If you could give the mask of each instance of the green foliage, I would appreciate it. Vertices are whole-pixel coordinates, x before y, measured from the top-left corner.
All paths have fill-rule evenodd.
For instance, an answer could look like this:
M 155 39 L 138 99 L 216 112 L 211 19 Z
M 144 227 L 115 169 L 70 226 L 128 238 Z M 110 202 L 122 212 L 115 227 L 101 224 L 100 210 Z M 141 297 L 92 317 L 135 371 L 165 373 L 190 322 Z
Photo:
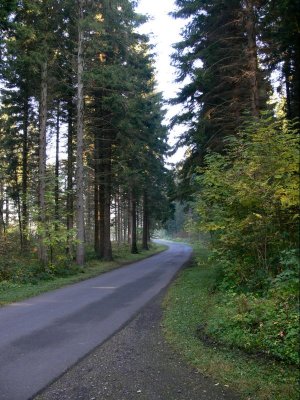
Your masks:
M 49 249 L 50 258 L 48 264 L 41 264 L 38 259 L 37 252 L 34 241 L 28 244 L 30 249 L 27 253 L 19 252 L 14 244 L 16 239 L 15 232 L 11 232 L 5 242 L 6 253 L 2 254 L 0 245 L 0 283 L 4 289 L 12 285 L 29 284 L 39 285 L 43 281 L 54 280 L 59 277 L 63 278 L 79 274 L 85 271 L 78 267 L 66 252 L 66 248 L 69 243 L 69 235 L 73 231 L 67 231 L 65 227 L 59 224 L 51 227 L 50 223 L 45 234 L 45 242 Z M 130 244 L 113 245 L 113 252 L 116 263 L 108 263 L 111 268 L 112 265 L 119 266 L 121 264 L 134 262 L 157 253 L 166 249 L 166 246 L 150 243 L 148 251 L 144 251 L 139 246 L 139 254 L 132 255 L 130 252 Z M 87 246 L 87 262 L 86 267 L 88 270 L 99 264 L 99 259 L 91 246 Z M 102 266 L 107 264 L 101 263 Z
M 70 263 L 67 268 L 57 264 L 54 266 L 50 264 L 47 268 L 41 266 L 37 259 L 28 258 L 15 255 L 14 261 L 9 263 L 1 257 L 0 260 L 0 306 L 6 304 L 25 299 L 47 291 L 55 289 L 90 278 L 94 277 L 126 264 L 134 262 L 153 255 L 166 249 L 166 246 L 154 244 L 153 242 L 150 247 L 150 251 L 145 251 L 140 248 L 139 254 L 130 254 L 130 250 L 129 246 L 113 246 L 113 252 L 116 260 L 112 262 L 102 261 L 97 260 L 95 253 L 92 259 L 92 253 L 88 248 L 88 253 L 90 257 L 83 269 L 74 264 L 74 262 Z M 2 271 L 5 270 L 5 277 Z M 10 259 L 12 253 L 10 251 Z
M 27 244 L 27 251 L 20 251 L 16 245 L 19 239 L 17 230 L 10 230 L 7 235 L 3 243 L 0 239 L 0 282 L 4 281 L 12 283 L 20 284 L 30 283 L 35 284 L 41 280 L 50 280 L 58 276 L 67 276 L 78 272 L 78 268 L 74 265 L 73 261 L 66 252 L 67 246 L 71 244 L 73 231 L 67 231 L 64 225 L 58 222 L 48 223 L 47 226 L 40 230 L 42 231 L 45 243 L 47 245 L 49 256 L 49 262 L 45 264 L 41 264 L 38 260 L 36 243 L 33 238 Z M 6 249 L 3 253 L 2 247 Z
M 200 191 L 196 198 L 196 210 L 200 217 L 198 227 L 211 233 L 214 239 L 215 257 L 223 264 L 227 281 L 239 286 L 247 286 L 252 290 L 263 289 L 270 279 L 284 271 L 287 266 L 284 260 L 283 255 L 297 247 L 299 212 L 298 179 L 299 143 L 293 124 L 279 121 L 275 121 L 271 118 L 266 118 L 259 122 L 250 123 L 239 136 L 228 139 L 228 151 L 226 155 L 211 153 L 206 158 L 206 167 L 201 170 L 202 175 L 197 179 Z
M 259 353 L 292 364 L 299 364 L 298 290 L 299 286 L 299 258 L 298 247 L 299 205 L 298 180 L 299 176 L 299 141 L 294 124 L 265 117 L 260 121 L 250 122 L 238 136 L 228 139 L 227 151 L 225 155 L 211 153 L 206 156 L 206 166 L 200 170 L 201 175 L 194 180 L 199 184 L 194 208 L 198 218 L 194 218 L 194 229 L 203 230 L 210 233 L 212 251 L 209 259 L 214 271 L 218 268 L 218 280 L 215 274 L 214 303 L 203 323 L 204 332 L 211 340 L 255 354 Z
M 190 268 L 184 269 L 169 291 L 165 303 L 164 320 L 163 325 L 168 341 L 178 350 L 201 372 L 212 377 L 222 385 L 226 385 L 240 394 L 241 399 L 272 400 L 296 400 L 299 396 L 299 389 L 298 382 L 299 372 L 295 365 L 298 361 L 297 344 L 299 331 L 297 313 L 297 302 L 295 297 L 291 296 L 283 300 L 276 291 L 265 298 L 252 294 L 239 294 L 232 291 L 227 294 L 219 290 L 219 285 L 222 278 L 220 267 L 213 262 L 209 260 L 209 250 L 200 242 L 193 246 L 195 258 Z
M 50 264 L 52 264 L 52 269 L 56 264 L 66 268 L 71 261 L 70 256 L 65 250 L 70 246 L 74 248 L 77 242 L 75 237 L 76 233 L 75 229 L 69 229 L 62 223 L 58 221 L 50 219 L 44 225 L 40 225 L 38 231 L 39 235 L 43 237 L 43 241 L 48 250 L 50 258 Z
M 66 263 L 66 256 L 62 255 L 58 256 L 55 263 L 50 262 L 46 265 L 41 265 L 35 256 L 21 256 L 15 255 L 11 252 L 8 257 L 2 257 L 0 260 L 0 282 L 6 282 L 18 284 L 24 284 L 28 283 L 35 284 L 42 280 L 50 280 L 58 276 L 66 276 L 78 273 L 79 269 L 70 261 Z
M 237 294 L 233 292 L 220 295 L 219 302 L 214 309 L 212 319 L 208 321 L 206 328 L 206 333 L 221 343 L 241 348 L 252 353 L 262 353 L 293 364 L 299 364 L 299 344 L 298 340 L 299 334 L 297 303 L 296 299 L 290 296 L 290 299 L 274 296 L 275 297 L 262 298 L 249 294 Z
M 263 62 L 270 72 L 272 70 L 280 71 L 279 77 L 280 81 L 280 85 L 277 90 L 283 92 L 286 98 L 285 115 L 290 119 L 295 117 L 300 118 L 299 110 L 300 96 L 300 92 L 299 87 L 300 83 L 299 76 L 299 53 L 300 49 L 299 45 L 300 37 L 299 28 L 300 10 L 299 3 L 293 0 L 273 1 L 262 1 L 259 8 L 259 28 L 261 35 L 262 50 L 265 55 Z
M 50 277 L 68 270 L 72 255 L 68 255 L 76 244 L 73 231 L 64 228 L 64 224 L 71 228 L 74 224 L 74 214 L 75 192 L 80 186 L 74 173 L 75 168 L 76 126 L 76 94 L 77 87 L 76 56 L 78 49 L 78 27 L 82 31 L 84 44 L 83 55 L 84 61 L 83 78 L 85 102 L 84 113 L 84 154 L 85 172 L 84 197 L 89 203 L 90 213 L 85 213 L 85 238 L 91 245 L 93 233 L 97 231 L 93 226 L 93 185 L 99 184 L 99 205 L 105 203 L 105 221 L 101 241 L 95 238 L 108 252 L 111 225 L 108 221 L 113 197 L 122 195 L 122 202 L 128 203 L 129 189 L 135 189 L 138 201 L 145 188 L 149 189 L 149 201 L 160 203 L 160 207 L 151 207 L 151 225 L 166 217 L 168 210 L 167 190 L 169 181 L 163 157 L 167 150 L 167 133 L 161 122 L 164 116 L 162 95 L 156 92 L 154 74 L 154 60 L 148 36 L 139 33 L 137 29 L 148 18 L 135 12 L 136 3 L 129 0 L 109 0 L 89 2 L 82 1 L 83 17 L 79 18 L 78 2 L 67 0 L 21 1 L 11 0 L 0 6 L 0 69 L 1 93 L 0 134 L 0 236 L 8 227 L 20 230 L 18 242 L 24 252 L 31 250 L 28 245 L 38 236 L 39 255 L 46 267 L 40 273 Z M 47 81 L 47 153 L 54 144 L 50 139 L 55 133 L 57 156 L 54 166 L 49 156 L 46 163 L 46 173 L 42 171 L 44 147 L 38 121 L 43 113 L 41 87 L 45 89 Z M 67 163 L 61 158 L 63 131 L 67 124 Z M 119 219 L 125 226 L 129 219 L 127 211 L 120 214 Z M 45 182 L 45 208 L 42 202 Z M 10 266 L 2 269 L 8 271 L 15 268 Z M 95 171 L 95 180 L 91 168 Z

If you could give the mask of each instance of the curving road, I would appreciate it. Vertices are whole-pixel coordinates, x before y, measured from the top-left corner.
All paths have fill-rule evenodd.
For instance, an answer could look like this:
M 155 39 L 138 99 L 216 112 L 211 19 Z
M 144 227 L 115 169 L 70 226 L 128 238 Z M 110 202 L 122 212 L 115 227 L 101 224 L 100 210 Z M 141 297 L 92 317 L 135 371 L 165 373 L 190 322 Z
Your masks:
M 0 309 L 0 400 L 26 400 L 31 398 L 80 359 L 116 332 L 169 283 L 176 273 L 191 257 L 192 249 L 187 245 L 168 242 L 168 250 L 152 257 L 71 286 L 38 296 Z

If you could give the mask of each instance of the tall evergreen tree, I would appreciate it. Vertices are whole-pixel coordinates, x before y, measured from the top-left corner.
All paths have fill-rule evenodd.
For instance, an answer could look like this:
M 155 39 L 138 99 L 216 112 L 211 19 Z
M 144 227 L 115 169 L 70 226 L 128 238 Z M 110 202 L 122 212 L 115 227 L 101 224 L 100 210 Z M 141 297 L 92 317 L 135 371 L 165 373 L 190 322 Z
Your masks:
M 275 71 L 279 72 L 279 76 L 282 83 L 281 94 L 285 96 L 286 100 L 286 115 L 288 119 L 300 118 L 300 33 L 299 29 L 300 19 L 300 3 L 294 0 L 276 1 L 274 0 L 258 1 L 259 25 L 259 31 L 261 36 L 263 61 L 270 72 Z
M 210 148 L 222 152 L 224 148 L 224 139 L 228 136 L 236 133 L 243 122 L 249 115 L 257 117 L 266 106 L 267 92 L 268 87 L 263 74 L 259 67 L 257 57 L 257 37 L 256 33 L 257 17 L 253 2 L 236 0 L 225 1 L 221 0 L 176 0 L 178 8 L 173 15 L 177 18 L 188 18 L 187 26 L 183 31 L 183 40 L 175 45 L 175 51 L 173 59 L 178 68 L 178 77 L 177 81 L 182 83 L 182 87 L 173 103 L 182 104 L 184 111 L 173 119 L 173 124 L 182 123 L 187 127 L 185 132 L 180 139 L 180 143 L 189 146 L 189 155 L 183 166 L 182 173 L 189 180 L 194 171 L 196 166 L 202 163 L 205 154 Z
M 78 40 L 77 47 L 78 45 L 77 56 L 77 135 L 76 180 L 76 210 L 77 232 L 77 241 L 78 239 L 76 254 L 76 260 L 78 265 L 83 265 L 84 261 L 84 190 L 83 183 L 84 179 L 83 172 L 83 156 L 84 150 L 83 146 L 84 130 L 83 122 L 84 116 L 84 101 L 83 82 L 84 62 L 83 57 L 84 35 L 83 27 L 84 5 L 84 0 L 78 0 Z

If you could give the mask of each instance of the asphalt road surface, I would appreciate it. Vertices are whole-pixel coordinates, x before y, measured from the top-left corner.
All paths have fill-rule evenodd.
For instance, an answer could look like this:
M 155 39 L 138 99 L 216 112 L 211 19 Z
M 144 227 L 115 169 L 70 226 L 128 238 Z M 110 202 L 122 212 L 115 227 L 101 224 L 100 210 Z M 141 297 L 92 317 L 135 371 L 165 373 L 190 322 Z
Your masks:
M 188 364 L 172 346 L 165 339 L 162 320 L 163 316 L 162 302 L 165 295 L 165 289 L 155 299 L 150 301 L 126 326 L 82 359 L 39 394 L 34 400 L 242 400 L 229 387 L 204 375 Z
M 26 400 L 31 398 L 42 389 L 97 346 L 102 343 L 116 332 L 169 283 L 179 269 L 189 260 L 192 250 L 188 245 L 169 243 L 169 250 L 152 257 L 88 280 L 5 307 L 0 308 L 0 400 Z

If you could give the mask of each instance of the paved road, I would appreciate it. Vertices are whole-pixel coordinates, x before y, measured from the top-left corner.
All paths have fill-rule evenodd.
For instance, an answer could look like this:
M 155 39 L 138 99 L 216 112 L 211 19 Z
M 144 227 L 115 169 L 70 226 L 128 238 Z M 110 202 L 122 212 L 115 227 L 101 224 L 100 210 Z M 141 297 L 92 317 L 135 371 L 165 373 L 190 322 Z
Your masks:
M 39 394 L 34 400 L 241 400 L 231 389 L 203 375 L 186 363 L 183 359 L 165 339 L 162 329 L 162 309 L 161 305 L 166 291 L 164 290 L 151 301 L 122 329 L 101 345 L 95 349 Z
M 186 261 L 190 258 L 191 248 L 182 244 L 170 244 L 167 251 L 150 258 L 105 274 L 98 277 L 21 302 L 0 309 L 0 400 L 26 400 L 30 398 L 65 371 L 77 361 L 116 332 L 131 318 L 152 298 L 162 290 Z

